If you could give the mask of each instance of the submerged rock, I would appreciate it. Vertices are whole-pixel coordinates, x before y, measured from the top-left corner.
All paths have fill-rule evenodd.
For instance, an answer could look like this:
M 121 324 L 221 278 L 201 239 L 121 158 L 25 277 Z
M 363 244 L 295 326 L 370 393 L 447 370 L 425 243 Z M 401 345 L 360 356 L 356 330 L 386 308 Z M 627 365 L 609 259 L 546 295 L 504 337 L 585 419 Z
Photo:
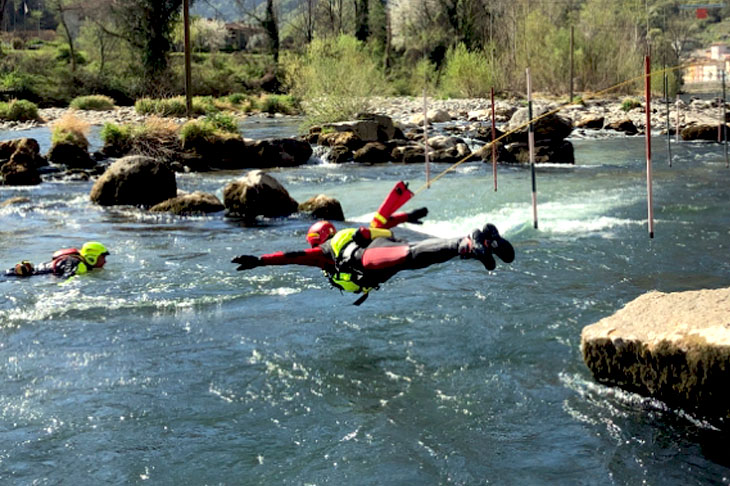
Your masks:
M 730 419 L 730 294 L 730 288 L 669 293 L 653 292 L 640 296 L 613 315 L 582 329 L 581 348 L 585 363 L 599 382 L 658 399 L 707 418 L 725 420 Z
M 55 164 L 59 164 L 64 165 L 70 169 L 88 169 L 92 168 L 96 165 L 96 161 L 90 156 L 87 149 L 79 146 L 73 143 L 63 142 L 57 142 L 50 148 L 48 155 L 48 159 Z
M 167 212 L 179 215 L 190 215 L 214 213 L 225 210 L 224 205 L 215 195 L 198 191 L 188 194 L 184 194 L 167 200 L 157 204 L 150 208 L 150 212 Z
M 309 213 L 313 218 L 338 221 L 344 221 L 344 214 L 340 202 L 333 198 L 323 194 L 319 194 L 298 205 L 298 210 L 301 212 Z

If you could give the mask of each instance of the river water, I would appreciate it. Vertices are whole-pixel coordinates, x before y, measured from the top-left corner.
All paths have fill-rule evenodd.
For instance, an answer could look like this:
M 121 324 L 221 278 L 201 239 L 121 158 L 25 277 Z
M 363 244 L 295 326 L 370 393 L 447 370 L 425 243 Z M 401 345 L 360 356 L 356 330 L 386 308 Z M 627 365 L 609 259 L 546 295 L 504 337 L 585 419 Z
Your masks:
M 246 227 L 219 214 L 187 218 L 147 213 L 133 208 L 99 208 L 88 201 L 92 182 L 47 182 L 32 188 L 0 187 L 0 200 L 22 195 L 32 202 L 0 208 L 0 264 L 7 268 L 21 259 L 43 262 L 57 249 L 99 239 L 112 250 L 105 269 L 62 285 L 50 276 L 0 283 L 0 483 L 9 484 L 475 485 L 480 484 L 702 485 L 730 483 L 727 436 L 701 420 L 657 402 L 596 384 L 582 361 L 579 347 L 581 328 L 611 314 L 642 293 L 730 286 L 728 188 L 730 177 L 719 144 L 676 143 L 673 167 L 667 167 L 663 139 L 655 138 L 654 175 L 655 239 L 648 238 L 643 138 L 574 139 L 576 165 L 537 167 L 539 229 L 533 229 L 529 169 L 500 166 L 497 193 L 493 189 L 491 165 L 465 164 L 420 193 L 404 208 L 429 207 L 426 224 L 401 231 L 407 237 L 463 235 L 490 220 L 516 245 L 516 261 L 489 273 L 477 261 L 457 259 L 422 270 L 399 273 L 359 308 L 351 305 L 355 298 L 332 289 L 317 269 L 302 267 L 266 267 L 239 273 L 229 261 L 236 254 L 302 249 L 309 221 L 294 216 Z M 366 221 L 398 179 L 418 189 L 425 180 L 423 165 L 333 165 L 313 162 L 307 166 L 271 172 L 300 201 L 322 192 L 339 199 L 351 224 Z M 222 194 L 223 186 L 243 172 L 178 174 L 179 188 Z M 245 136 L 291 135 L 296 127 L 286 121 L 244 125 Z M 48 148 L 46 128 L 1 137 L 34 136 Z M 447 168 L 434 163 L 433 174 Z

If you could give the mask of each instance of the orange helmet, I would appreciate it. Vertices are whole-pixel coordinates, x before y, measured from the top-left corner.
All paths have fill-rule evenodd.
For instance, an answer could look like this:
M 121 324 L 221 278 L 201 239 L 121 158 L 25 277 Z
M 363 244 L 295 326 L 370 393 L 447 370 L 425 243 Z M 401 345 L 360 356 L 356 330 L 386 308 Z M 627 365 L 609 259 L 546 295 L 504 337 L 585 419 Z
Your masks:
M 309 229 L 306 237 L 307 241 L 313 248 L 323 243 L 336 233 L 335 227 L 328 221 L 318 221 L 312 225 Z

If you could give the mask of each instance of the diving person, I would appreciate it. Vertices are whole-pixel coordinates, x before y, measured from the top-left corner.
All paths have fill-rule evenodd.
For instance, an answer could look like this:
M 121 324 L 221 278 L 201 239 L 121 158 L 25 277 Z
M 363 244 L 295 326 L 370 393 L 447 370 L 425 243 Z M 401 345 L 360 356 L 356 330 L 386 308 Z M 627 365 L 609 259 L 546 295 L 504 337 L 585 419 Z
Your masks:
M 232 259 L 232 263 L 238 263 L 237 270 L 246 270 L 261 266 L 293 264 L 321 267 L 333 286 L 345 291 L 364 294 L 355 302 L 356 306 L 363 302 L 371 290 L 376 289 L 399 271 L 419 269 L 447 261 L 457 256 L 479 260 L 490 271 L 497 267 L 493 255 L 507 263 L 512 263 L 515 255 L 513 247 L 506 239 L 502 238 L 494 225 L 488 223 L 481 229 L 475 229 L 466 237 L 446 238 L 432 238 L 416 242 L 409 242 L 396 239 L 389 227 L 394 226 L 393 221 L 402 219 L 412 222 L 417 211 L 419 217 L 425 216 L 426 210 L 423 208 L 384 223 L 381 228 L 369 227 L 349 228 L 338 231 L 329 221 L 319 221 L 310 227 L 306 238 L 311 247 L 303 251 L 279 252 L 259 256 L 240 255 Z
M 84 243 L 80 250 L 75 248 L 62 249 L 55 252 L 50 261 L 40 264 L 36 267 L 30 262 L 25 260 L 6 270 L 5 276 L 27 277 L 37 275 L 52 274 L 57 277 L 66 278 L 87 273 L 95 269 L 100 269 L 106 264 L 106 258 L 110 253 L 102 243 L 92 241 Z

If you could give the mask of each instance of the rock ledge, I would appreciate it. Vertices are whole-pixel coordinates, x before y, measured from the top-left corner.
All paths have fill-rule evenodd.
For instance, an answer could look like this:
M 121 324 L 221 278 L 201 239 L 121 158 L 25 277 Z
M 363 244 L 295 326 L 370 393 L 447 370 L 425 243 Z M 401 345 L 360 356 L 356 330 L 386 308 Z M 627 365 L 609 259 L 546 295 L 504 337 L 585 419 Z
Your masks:
M 671 293 L 651 292 L 639 297 L 614 314 L 584 328 L 581 335 L 581 349 L 585 363 L 599 382 L 662 400 L 666 403 L 711 419 L 719 419 L 725 423 L 730 417 L 730 305 L 730 288 Z

